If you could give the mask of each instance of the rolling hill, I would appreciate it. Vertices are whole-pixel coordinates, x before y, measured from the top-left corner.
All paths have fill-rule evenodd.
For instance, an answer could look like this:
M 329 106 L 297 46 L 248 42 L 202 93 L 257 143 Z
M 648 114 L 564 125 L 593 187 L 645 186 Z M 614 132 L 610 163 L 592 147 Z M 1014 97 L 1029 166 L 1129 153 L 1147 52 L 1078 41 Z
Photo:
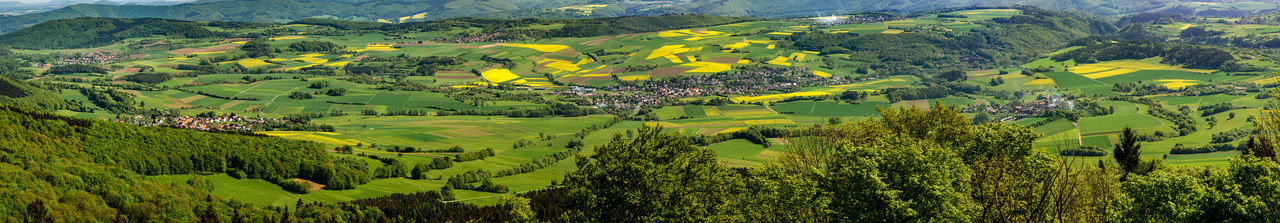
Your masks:
M 1188 10 L 1188 4 L 1178 0 L 1129 1 L 1125 0 L 951 0 L 935 1 L 913 0 L 879 1 L 801 0 L 793 1 L 731 0 L 622 1 L 614 0 L 561 0 L 543 1 L 521 0 L 427 0 L 423 1 L 375 0 L 311 1 L 288 0 L 235 0 L 231 1 L 203 2 L 166 6 L 81 4 L 41 13 L 0 18 L 0 33 L 12 32 L 24 27 L 47 21 L 80 17 L 141 18 L 158 18 L 205 21 L 280 22 L 312 17 L 360 21 L 400 22 L 429 20 L 466 16 L 501 18 L 541 18 L 608 17 L 639 15 L 706 14 L 727 16 L 778 17 L 815 16 L 853 12 L 889 10 L 914 12 L 956 7 L 1029 5 L 1052 10 L 1070 10 L 1085 11 L 1100 15 L 1115 15 L 1158 10 Z M 1212 0 L 1204 2 L 1223 2 L 1211 5 L 1216 10 L 1242 10 L 1246 13 L 1274 9 L 1274 3 L 1268 3 L 1232 0 Z

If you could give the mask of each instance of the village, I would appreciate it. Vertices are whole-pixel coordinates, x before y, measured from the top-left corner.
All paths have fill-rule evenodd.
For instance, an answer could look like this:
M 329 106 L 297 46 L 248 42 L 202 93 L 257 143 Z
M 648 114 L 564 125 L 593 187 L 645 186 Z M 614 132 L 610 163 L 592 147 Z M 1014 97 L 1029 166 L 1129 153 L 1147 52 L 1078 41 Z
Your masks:
M 1007 121 L 1015 121 L 1022 118 L 1039 116 L 1050 110 L 1057 109 L 1063 109 L 1072 110 L 1074 103 L 1059 95 L 1052 95 L 1030 102 L 1022 102 L 1015 100 L 1002 104 L 974 104 L 960 109 L 961 112 L 970 113 L 987 113 L 1002 118 L 997 119 L 1002 122 Z
M 114 122 L 127 123 L 143 126 L 169 127 L 187 129 L 206 131 L 252 131 L 257 126 L 269 123 L 282 122 L 287 122 L 284 120 L 269 118 L 254 118 L 234 115 L 236 114 L 223 116 L 209 117 L 196 116 L 198 117 L 185 116 L 173 117 L 169 116 L 153 117 L 138 115 L 130 117 L 124 117 L 110 120 Z
M 685 76 L 652 80 L 643 82 L 604 87 L 600 89 L 580 87 L 574 87 L 564 90 L 560 90 L 550 93 L 554 95 L 570 95 L 586 98 L 597 108 L 616 110 L 636 109 L 640 107 L 669 105 L 677 102 L 681 98 L 698 97 L 716 95 L 722 96 L 737 95 L 754 95 L 772 91 L 791 92 L 797 91 L 804 87 L 838 85 L 852 83 L 861 80 L 841 77 L 824 77 L 813 75 L 813 71 L 806 67 L 777 68 L 771 67 L 759 67 L 731 73 L 727 72 L 703 76 Z
M 833 16 L 814 18 L 818 24 L 827 25 L 863 24 L 868 23 L 876 23 L 901 19 L 901 17 L 880 15 L 862 16 L 864 15 L 853 15 L 841 16 L 831 15 Z

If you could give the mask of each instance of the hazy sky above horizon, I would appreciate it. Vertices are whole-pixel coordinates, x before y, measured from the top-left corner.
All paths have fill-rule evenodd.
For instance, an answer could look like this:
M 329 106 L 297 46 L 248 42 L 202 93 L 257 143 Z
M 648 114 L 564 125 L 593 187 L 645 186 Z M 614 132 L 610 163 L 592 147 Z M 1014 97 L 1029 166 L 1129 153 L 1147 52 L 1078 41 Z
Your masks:
M 193 0 L 110 0 L 116 2 L 188 2 Z M 0 0 L 0 2 L 12 2 L 33 3 L 46 3 L 54 1 L 52 0 Z M 71 0 L 77 2 L 95 2 L 99 0 Z M 58 0 L 61 1 L 66 1 L 64 0 Z

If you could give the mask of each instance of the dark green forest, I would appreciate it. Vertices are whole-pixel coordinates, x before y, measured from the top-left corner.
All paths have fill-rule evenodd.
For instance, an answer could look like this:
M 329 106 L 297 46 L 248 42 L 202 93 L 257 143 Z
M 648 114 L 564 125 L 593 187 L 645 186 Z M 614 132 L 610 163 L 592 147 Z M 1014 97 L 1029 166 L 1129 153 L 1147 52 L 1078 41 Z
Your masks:
M 865 34 L 808 32 L 787 36 L 780 45 L 827 54 L 850 54 L 863 61 L 873 64 L 871 69 L 890 75 L 920 75 L 946 68 L 981 66 L 988 68 L 1019 64 L 1038 57 L 1049 50 L 1058 48 L 1073 40 L 1090 36 L 1111 34 L 1117 30 L 1114 26 L 1094 16 L 1069 12 L 1058 12 L 1029 7 L 1020 7 L 1024 14 L 1005 19 L 997 19 L 985 23 L 988 27 L 975 29 L 971 32 L 917 32 L 898 34 Z M 976 56 L 983 60 L 976 63 L 951 59 L 965 56 Z
M 0 36 L 0 43 L 10 47 L 24 49 L 56 49 L 79 48 L 103 46 L 123 39 L 156 35 L 178 38 L 197 38 L 212 37 L 219 35 L 192 22 L 158 19 L 120 19 L 98 18 L 78 18 L 74 19 L 59 20 L 47 22 Z
M 8 195 L 0 205 L 0 212 L 6 222 L 49 222 L 54 219 L 71 222 L 106 221 L 144 222 L 165 219 L 183 221 L 217 218 L 230 219 L 234 216 L 256 222 L 283 216 L 272 209 L 262 209 L 241 203 L 219 200 L 204 190 L 188 185 L 167 185 L 144 179 L 143 175 L 168 172 L 207 173 L 222 171 L 244 171 L 257 178 L 294 177 L 306 174 L 317 174 L 321 166 L 332 166 L 332 160 L 316 144 L 270 138 L 138 126 L 58 116 L 5 105 L 0 107 L 0 165 L 5 183 L 2 190 Z M 350 214 L 379 213 L 365 208 L 352 208 Z M 314 207 L 318 210 L 338 210 L 338 206 Z

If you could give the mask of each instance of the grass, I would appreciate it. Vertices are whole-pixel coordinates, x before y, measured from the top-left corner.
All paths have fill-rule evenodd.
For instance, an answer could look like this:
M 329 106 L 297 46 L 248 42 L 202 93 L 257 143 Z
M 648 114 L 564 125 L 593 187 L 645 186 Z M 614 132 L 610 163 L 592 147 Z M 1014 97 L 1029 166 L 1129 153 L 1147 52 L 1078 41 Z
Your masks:
M 775 159 L 780 152 L 755 144 L 743 139 L 734 139 L 709 145 L 706 148 L 714 151 L 722 163 L 732 167 L 746 167 L 753 166 L 762 162 Z
M 684 106 L 667 106 L 654 111 L 658 116 L 659 118 L 664 120 L 673 119 L 686 116 L 686 111 Z
M 707 115 L 706 111 L 701 107 L 703 106 L 695 105 L 684 105 L 686 106 L 681 106 L 684 114 L 690 117 L 695 117 L 693 118 L 702 117 L 706 117 Z
M 1143 113 L 1141 114 L 1116 111 L 1119 113 L 1105 116 L 1082 118 L 1079 123 L 1082 134 L 1114 134 L 1122 131 L 1125 127 L 1129 127 L 1137 129 L 1154 129 L 1163 125 L 1164 121 Z
M 1048 73 L 1044 73 L 1044 75 L 1053 79 L 1059 90 L 1087 95 L 1116 95 L 1110 89 L 1113 85 L 1102 82 L 1084 77 L 1080 75 L 1068 72 L 1050 72 Z
M 305 202 L 331 202 L 348 201 L 356 199 L 380 197 L 396 193 L 410 193 L 424 191 L 437 190 L 444 185 L 443 180 L 415 180 L 402 178 L 378 179 L 350 190 L 325 190 L 313 191 L 307 194 L 296 194 L 285 191 L 275 184 L 260 179 L 236 179 L 224 174 L 203 176 L 213 182 L 213 194 L 223 198 L 256 204 L 282 207 L 296 204 L 299 199 Z M 161 182 L 184 183 L 195 176 L 191 175 L 162 175 L 148 177 Z M 490 193 L 461 190 L 455 190 L 456 195 L 460 198 L 477 197 L 491 195 Z
M 567 118 L 518 118 L 475 116 L 398 116 L 391 117 L 347 116 L 317 119 L 312 123 L 334 125 L 339 135 L 330 137 L 338 139 L 350 139 L 382 145 L 392 145 L 413 146 L 421 148 L 446 148 L 454 146 L 461 146 L 470 151 L 483 149 L 487 147 L 497 149 L 509 148 L 518 139 L 536 139 L 539 133 L 568 137 L 577 131 L 593 124 L 601 124 L 610 117 L 598 115 L 594 116 Z
M 857 104 L 840 103 L 833 101 L 798 101 L 794 102 L 777 103 L 773 109 L 781 113 L 802 116 L 816 116 L 823 117 L 846 116 L 875 116 L 879 114 L 876 110 L 877 106 L 886 108 L 890 106 L 890 103 L 884 102 L 864 102 Z

